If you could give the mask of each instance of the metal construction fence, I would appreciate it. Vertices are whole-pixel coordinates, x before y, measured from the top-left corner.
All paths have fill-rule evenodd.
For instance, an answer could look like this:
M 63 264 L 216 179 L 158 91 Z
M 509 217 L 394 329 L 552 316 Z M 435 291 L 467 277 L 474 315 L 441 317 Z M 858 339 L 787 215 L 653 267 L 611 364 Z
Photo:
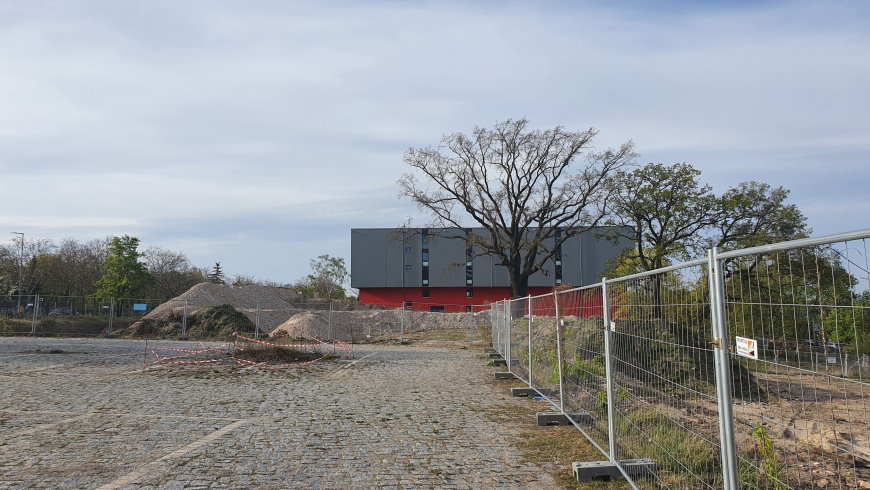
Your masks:
M 305 312 L 297 329 L 302 336 L 349 341 L 392 338 L 403 342 L 406 335 L 426 330 L 451 330 L 441 336 L 448 340 L 477 340 L 483 329 L 478 319 L 488 315 L 473 312 L 445 313 L 411 310 L 403 303 L 377 307 L 347 301 L 297 300 L 286 302 L 266 297 L 259 301 L 238 302 L 219 298 L 205 299 L 173 299 L 169 300 L 100 298 L 67 296 L 0 296 L 0 335 L 69 336 L 127 336 L 157 338 L 206 339 L 221 337 L 225 338 L 234 331 L 256 338 L 268 334 L 295 316 Z M 213 311 L 231 303 L 232 309 Z M 223 328 L 215 330 L 216 323 Z
M 867 245 L 870 230 L 726 252 L 710 250 L 707 258 L 551 294 L 497 302 L 491 305 L 492 345 L 506 359 L 509 370 L 553 404 L 618 469 L 634 488 L 870 488 L 870 262 Z

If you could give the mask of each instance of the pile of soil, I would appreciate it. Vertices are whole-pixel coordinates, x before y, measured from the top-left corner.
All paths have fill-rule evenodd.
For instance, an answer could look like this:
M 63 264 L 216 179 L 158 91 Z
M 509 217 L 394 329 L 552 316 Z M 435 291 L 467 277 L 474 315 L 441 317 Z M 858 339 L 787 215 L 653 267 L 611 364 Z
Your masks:
M 188 316 L 187 323 L 187 335 L 194 338 L 218 338 L 224 340 L 231 340 L 233 332 L 248 332 L 254 330 L 254 324 L 243 314 L 231 306 L 225 304 L 216 306 L 205 307 Z M 164 321 L 159 322 L 151 319 L 145 318 L 131 326 L 129 330 L 130 334 L 137 336 L 173 337 L 181 335 L 182 319 L 178 314 L 174 313 Z
M 261 332 L 268 332 L 295 315 L 304 311 L 315 310 L 330 310 L 330 300 L 311 300 L 298 295 L 293 289 L 255 285 L 239 287 L 224 284 L 200 283 L 192 287 L 184 293 L 160 305 L 130 327 L 130 332 L 136 335 L 144 335 L 135 332 L 146 332 L 148 336 L 164 330 L 172 323 L 180 322 L 186 312 L 189 319 L 203 308 L 224 305 L 230 305 L 254 324 L 258 322 Z M 332 309 L 342 311 L 374 308 L 369 305 L 362 305 L 354 301 L 332 302 Z M 255 327 L 251 326 L 246 332 L 253 332 Z
M 384 335 L 398 335 L 403 328 L 406 333 L 434 329 L 472 329 L 489 314 L 426 312 L 404 310 L 404 327 L 402 320 L 402 310 L 391 310 L 356 311 L 333 311 L 331 326 L 329 320 L 330 316 L 328 311 L 308 311 L 297 314 L 271 331 L 270 336 L 288 336 L 292 338 L 305 338 L 334 339 L 347 342 L 358 342 Z

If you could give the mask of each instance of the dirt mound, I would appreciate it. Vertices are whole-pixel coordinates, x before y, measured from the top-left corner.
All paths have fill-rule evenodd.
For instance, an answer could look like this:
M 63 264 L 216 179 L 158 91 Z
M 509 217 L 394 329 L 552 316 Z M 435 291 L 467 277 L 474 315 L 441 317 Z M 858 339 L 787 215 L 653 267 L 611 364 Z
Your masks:
M 307 311 L 295 315 L 271 331 L 270 336 L 286 335 L 292 338 L 301 338 L 312 337 L 322 339 L 334 338 L 343 341 L 362 341 L 384 335 L 397 334 L 401 331 L 410 332 L 433 329 L 467 329 L 475 327 L 478 320 L 473 313 L 452 313 L 404 311 L 404 328 L 401 310 L 364 310 L 362 311 L 333 311 L 331 325 L 329 311 Z
M 327 300 L 310 300 L 299 295 L 292 289 L 257 285 L 238 287 L 223 284 L 201 283 L 192 287 L 184 293 L 160 305 L 130 327 L 130 332 L 135 335 L 139 332 L 150 334 L 164 331 L 166 324 L 177 322 L 186 314 L 189 318 L 204 308 L 225 305 L 229 305 L 243 314 L 254 324 L 259 324 L 260 331 L 268 332 L 300 312 L 311 310 L 329 310 L 331 303 Z M 343 311 L 362 309 L 371 309 L 371 305 L 362 305 L 354 301 L 332 302 L 332 309 Z

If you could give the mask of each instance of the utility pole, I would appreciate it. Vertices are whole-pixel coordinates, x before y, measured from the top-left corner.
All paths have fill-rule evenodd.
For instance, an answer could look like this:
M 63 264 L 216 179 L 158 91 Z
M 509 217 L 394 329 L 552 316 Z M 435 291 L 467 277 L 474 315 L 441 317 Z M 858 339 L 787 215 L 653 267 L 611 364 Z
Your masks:
M 17 308 L 19 311 L 21 307 L 21 290 L 23 283 L 23 271 L 24 249 L 24 232 L 12 232 L 10 233 L 20 235 L 20 244 L 19 267 L 19 277 L 17 291 L 18 295 Z

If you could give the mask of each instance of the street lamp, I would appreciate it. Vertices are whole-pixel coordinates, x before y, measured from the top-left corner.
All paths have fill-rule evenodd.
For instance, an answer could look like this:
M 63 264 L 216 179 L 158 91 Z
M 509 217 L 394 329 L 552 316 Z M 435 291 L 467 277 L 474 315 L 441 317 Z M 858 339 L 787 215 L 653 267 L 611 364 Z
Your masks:
M 24 232 L 12 232 L 10 233 L 20 235 L 20 245 L 19 268 L 19 277 L 17 289 L 18 297 L 17 307 L 20 312 L 21 304 L 21 289 L 23 282 L 23 274 L 24 244 Z

